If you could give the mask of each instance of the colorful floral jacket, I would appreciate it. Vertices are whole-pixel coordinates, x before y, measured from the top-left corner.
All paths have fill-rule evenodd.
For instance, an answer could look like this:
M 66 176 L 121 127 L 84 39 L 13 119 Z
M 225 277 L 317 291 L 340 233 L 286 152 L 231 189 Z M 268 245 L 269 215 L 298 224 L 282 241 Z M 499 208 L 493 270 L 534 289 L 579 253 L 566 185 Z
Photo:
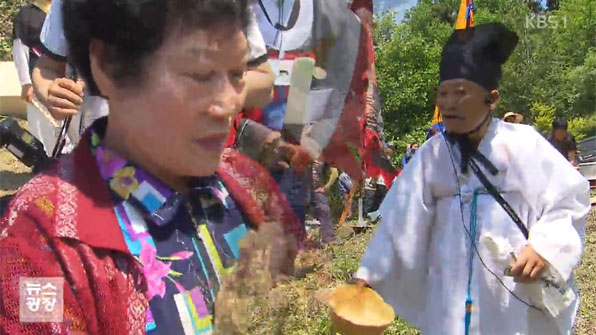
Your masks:
M 95 158 L 91 153 L 90 133 L 86 134 L 73 154 L 60 159 L 53 169 L 37 176 L 19 190 L 0 221 L 0 334 L 98 334 L 113 335 L 146 334 L 147 283 L 139 264 L 130 253 L 119 226 L 107 185 L 101 177 Z M 234 150 L 227 150 L 223 155 L 218 175 L 252 226 L 256 227 L 269 222 L 282 222 L 288 235 L 292 235 L 300 245 L 305 233 L 286 200 L 265 169 Z M 60 323 L 19 323 L 19 277 L 64 277 L 64 321 Z

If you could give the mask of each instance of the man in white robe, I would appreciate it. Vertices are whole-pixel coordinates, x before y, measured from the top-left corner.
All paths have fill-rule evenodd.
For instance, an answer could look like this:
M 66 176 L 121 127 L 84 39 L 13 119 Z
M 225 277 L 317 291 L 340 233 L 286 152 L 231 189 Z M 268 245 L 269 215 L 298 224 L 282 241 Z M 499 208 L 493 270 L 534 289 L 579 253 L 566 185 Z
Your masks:
M 555 317 L 537 307 L 537 299 L 530 286 L 539 281 L 545 271 L 555 272 L 574 292 L 573 269 L 578 266 L 582 254 L 585 219 L 590 208 L 588 182 L 539 134 L 529 126 L 505 123 L 490 117 L 499 97 L 496 87 L 501 76 L 501 67 L 517 43 L 516 35 L 500 24 L 478 25 L 467 32 L 455 31 L 445 47 L 441 64 L 441 77 L 437 105 L 444 118 L 447 132 L 433 137 L 420 148 L 393 185 L 380 208 L 383 220 L 370 243 L 355 277 L 357 282 L 372 287 L 395 309 L 396 314 L 420 329 L 425 334 L 571 334 L 580 299 L 576 298 Z M 489 235 L 506 240 L 515 249 L 516 261 L 509 270 L 512 276 L 505 275 L 507 268 L 497 262 L 481 237 Z M 476 164 L 521 220 L 529 232 L 527 241 L 519 227 L 495 199 L 468 164 Z

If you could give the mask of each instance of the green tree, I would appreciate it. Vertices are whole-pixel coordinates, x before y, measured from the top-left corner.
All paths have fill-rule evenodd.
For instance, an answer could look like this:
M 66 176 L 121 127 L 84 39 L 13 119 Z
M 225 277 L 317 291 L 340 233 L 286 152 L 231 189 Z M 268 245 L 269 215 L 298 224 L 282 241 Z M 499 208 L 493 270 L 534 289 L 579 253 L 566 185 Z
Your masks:
M 546 105 L 536 102 L 532 104 L 532 110 L 535 117 L 535 126 L 538 131 L 544 135 L 546 135 L 550 132 L 552 123 L 556 119 L 555 112 L 555 108 L 552 106 Z
M 421 0 L 419 4 L 406 14 L 404 22 L 396 25 L 390 13 L 378 19 L 376 23 L 375 36 L 377 43 L 377 74 L 379 78 L 379 87 L 382 101 L 386 135 L 397 148 L 399 154 L 405 151 L 406 144 L 414 142 L 422 143 L 428 130 L 434 109 L 435 93 L 438 81 L 438 67 L 442 43 L 449 36 L 454 18 L 446 9 L 450 8 L 446 3 L 441 6 L 433 6 L 432 1 Z M 458 1 L 452 0 L 451 4 Z
M 29 2 L 25 0 L 2 0 L 0 3 L 0 61 L 12 60 L 12 33 L 14 17 L 15 17 L 20 7 Z
M 516 32 L 520 40 L 517 48 L 504 67 L 504 72 L 499 89 L 502 97 L 495 115 L 502 116 L 504 109 L 512 109 L 524 115 L 528 123 L 537 125 L 540 130 L 546 131 L 555 117 L 563 117 L 570 121 L 570 127 L 577 138 L 594 134 L 596 103 L 596 3 L 592 0 L 571 0 L 550 2 L 544 9 L 538 1 L 526 0 L 527 6 L 520 6 L 520 0 L 477 0 L 476 24 L 498 21 L 503 23 Z M 405 16 L 403 22 L 395 24 L 389 14 L 377 19 L 375 33 L 377 45 L 377 69 L 388 138 L 399 145 L 422 137 L 430 122 L 434 107 L 435 93 L 438 81 L 438 67 L 442 46 L 452 31 L 460 0 L 421 0 Z M 545 27 L 536 25 L 536 13 L 550 23 Z M 545 108 L 549 110 L 549 122 L 545 118 Z

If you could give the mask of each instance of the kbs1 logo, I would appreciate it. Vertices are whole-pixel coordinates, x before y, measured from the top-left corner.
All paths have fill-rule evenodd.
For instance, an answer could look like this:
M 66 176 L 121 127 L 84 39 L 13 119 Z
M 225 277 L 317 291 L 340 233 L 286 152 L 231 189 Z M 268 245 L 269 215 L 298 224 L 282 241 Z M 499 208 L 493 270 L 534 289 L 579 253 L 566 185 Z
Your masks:
M 566 28 L 567 24 L 567 17 L 565 16 L 560 17 L 555 15 L 537 14 L 526 17 L 525 22 L 525 27 L 528 29 L 556 29 L 560 27 Z

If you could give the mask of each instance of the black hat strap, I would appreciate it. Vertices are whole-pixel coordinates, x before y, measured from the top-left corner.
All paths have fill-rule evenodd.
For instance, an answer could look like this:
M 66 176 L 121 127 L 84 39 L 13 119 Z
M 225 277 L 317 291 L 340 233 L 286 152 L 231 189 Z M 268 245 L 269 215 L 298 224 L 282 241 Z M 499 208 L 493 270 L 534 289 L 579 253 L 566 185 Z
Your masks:
M 457 134 L 446 132 L 447 138 L 451 143 L 458 143 L 460 148 L 461 156 L 461 167 L 463 173 L 467 173 L 468 169 L 468 163 L 472 155 L 477 151 L 473 143 L 469 139 L 469 135 L 470 135 L 480 130 L 489 119 L 492 114 L 490 110 L 486 115 L 484 119 L 472 130 L 463 134 Z
M 490 109 L 486 114 L 483 120 L 472 130 L 462 135 L 470 135 L 479 131 L 490 118 L 492 115 L 492 113 Z

